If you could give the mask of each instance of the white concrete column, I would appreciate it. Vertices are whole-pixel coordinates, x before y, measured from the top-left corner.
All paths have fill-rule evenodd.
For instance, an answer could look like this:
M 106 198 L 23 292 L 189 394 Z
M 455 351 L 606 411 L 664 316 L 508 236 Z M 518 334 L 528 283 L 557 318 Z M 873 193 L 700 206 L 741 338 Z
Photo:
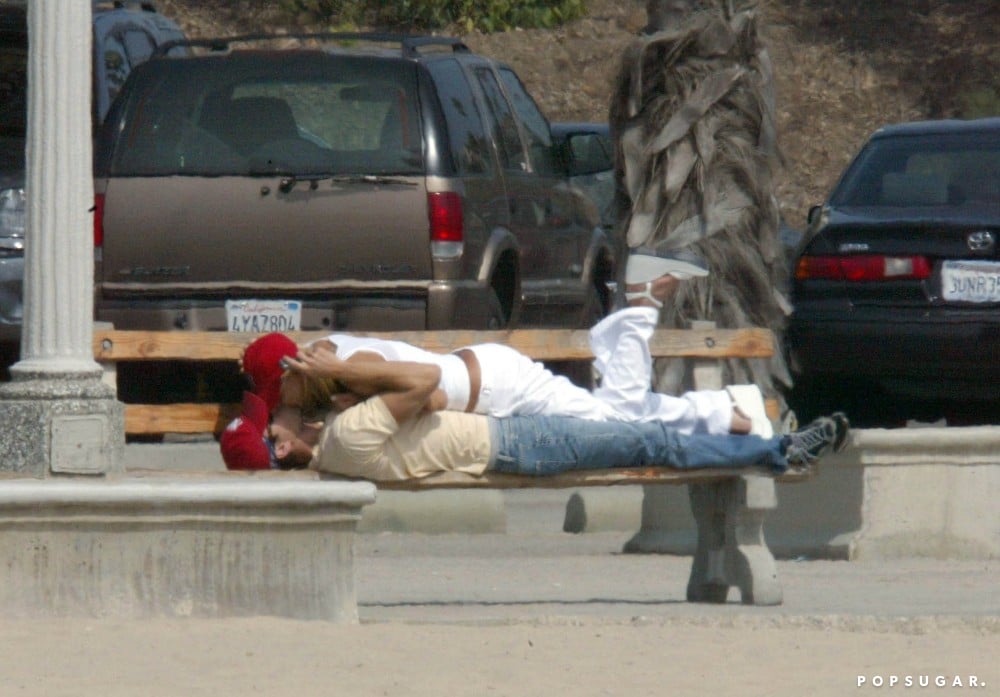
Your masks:
M 29 45 L 26 191 L 27 195 L 23 333 L 21 345 L 22 360 L 12 368 L 12 373 L 33 376 L 99 372 L 91 347 L 93 310 L 93 202 L 91 123 L 91 3 L 53 0 L 32 0 L 28 5 Z
M 115 400 L 114 390 L 101 382 L 101 370 L 92 355 L 93 287 L 91 96 L 91 3 L 78 0 L 32 0 L 28 4 L 29 53 L 28 70 L 28 115 L 26 173 L 26 237 L 21 361 L 11 367 L 12 382 L 0 386 L 0 418 L 5 427 L 0 433 L 0 469 L 39 477 L 54 474 L 104 474 L 120 470 L 124 446 L 124 407 Z

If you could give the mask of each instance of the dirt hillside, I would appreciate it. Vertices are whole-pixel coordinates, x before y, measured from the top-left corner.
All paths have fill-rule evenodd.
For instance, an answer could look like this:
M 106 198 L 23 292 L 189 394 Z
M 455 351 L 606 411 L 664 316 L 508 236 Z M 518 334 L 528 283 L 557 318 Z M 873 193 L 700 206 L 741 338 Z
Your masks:
M 882 0 L 873 3 L 854 0 L 759 0 L 765 36 L 775 66 L 780 142 L 786 166 L 779 175 L 777 194 L 787 221 L 794 226 L 802 226 L 809 206 L 820 201 L 868 134 L 881 124 L 904 120 L 969 115 L 969 101 L 996 113 L 1000 100 L 1000 54 L 996 49 L 995 27 L 1000 26 L 1000 3 L 995 0 Z M 552 121 L 605 120 L 613 78 L 622 50 L 646 22 L 644 3 L 638 0 L 589 0 L 587 17 L 555 30 L 520 30 L 489 35 L 475 34 L 463 36 L 471 48 L 511 63 Z M 263 0 L 160 0 L 160 8 L 178 21 L 191 36 L 210 36 L 250 30 L 296 29 L 274 22 L 274 3 Z

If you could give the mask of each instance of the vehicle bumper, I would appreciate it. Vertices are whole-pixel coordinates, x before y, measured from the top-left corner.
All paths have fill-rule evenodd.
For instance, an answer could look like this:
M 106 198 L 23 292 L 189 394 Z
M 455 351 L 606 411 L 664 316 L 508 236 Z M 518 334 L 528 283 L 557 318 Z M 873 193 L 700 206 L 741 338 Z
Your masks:
M 476 282 L 459 283 L 450 282 L 432 284 L 428 290 L 427 329 L 439 330 L 452 329 L 487 329 L 490 316 L 490 296 L 493 291 L 488 285 Z
M 847 379 L 859 379 L 875 383 L 888 392 L 918 397 L 945 398 L 1000 399 L 1000 310 L 979 310 L 959 313 L 894 312 L 892 317 L 860 316 L 849 319 L 833 316 L 795 314 L 789 324 L 787 338 L 793 368 L 802 376 L 840 376 Z
M 0 343 L 20 343 L 23 314 L 23 287 L 24 261 L 23 257 L 0 258 Z
M 462 284 L 431 284 L 418 292 L 401 293 L 367 287 L 353 291 L 339 290 L 336 296 L 312 299 L 291 291 L 281 295 L 281 299 L 297 299 L 303 302 L 301 325 L 302 331 L 376 331 L 468 328 L 473 329 L 486 327 L 489 310 L 489 287 L 478 283 Z M 224 299 L 104 299 L 97 301 L 95 320 L 111 323 L 116 329 L 216 331 L 228 331 Z M 245 294 L 233 294 L 233 299 L 252 297 Z M 259 297 L 274 297 L 272 293 Z

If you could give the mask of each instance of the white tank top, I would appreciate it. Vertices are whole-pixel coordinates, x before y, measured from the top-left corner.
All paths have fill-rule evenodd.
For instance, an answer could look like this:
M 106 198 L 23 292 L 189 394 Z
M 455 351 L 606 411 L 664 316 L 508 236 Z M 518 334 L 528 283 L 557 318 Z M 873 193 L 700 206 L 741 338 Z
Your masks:
M 468 405 L 470 394 L 470 379 L 465 363 L 456 354 L 439 354 L 416 347 L 404 342 L 339 334 L 332 334 L 327 339 L 337 346 L 336 355 L 344 360 L 361 350 L 382 356 L 385 360 L 437 364 L 441 370 L 441 376 L 438 386 L 447 396 L 447 409 L 457 411 L 464 411 Z

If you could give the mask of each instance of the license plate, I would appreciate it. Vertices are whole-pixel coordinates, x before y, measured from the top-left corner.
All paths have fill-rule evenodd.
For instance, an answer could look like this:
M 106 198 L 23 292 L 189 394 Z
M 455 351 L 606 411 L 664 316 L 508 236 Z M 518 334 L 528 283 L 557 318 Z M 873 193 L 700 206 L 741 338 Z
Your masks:
M 228 300 L 226 304 L 227 324 L 228 330 L 234 332 L 249 332 L 260 333 L 298 331 L 300 327 L 302 305 L 301 301 L 281 300 Z
M 942 295 L 945 300 L 978 303 L 991 303 L 1000 302 L 1000 263 L 984 261 L 945 261 L 941 270 Z

